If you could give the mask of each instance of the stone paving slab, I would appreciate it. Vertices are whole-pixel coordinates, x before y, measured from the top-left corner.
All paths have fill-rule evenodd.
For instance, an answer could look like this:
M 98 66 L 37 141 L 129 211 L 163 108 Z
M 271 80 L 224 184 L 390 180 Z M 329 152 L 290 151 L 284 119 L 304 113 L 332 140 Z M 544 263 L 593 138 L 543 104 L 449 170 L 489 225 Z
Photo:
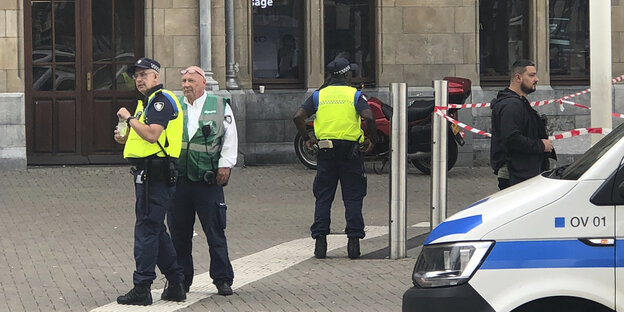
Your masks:
M 89 311 L 114 301 L 118 295 L 127 292 L 132 285 L 133 257 L 134 192 L 128 166 L 110 167 L 39 167 L 16 171 L 0 171 L 0 249 L 0 311 Z M 278 273 L 240 287 L 230 297 L 212 296 L 180 311 L 400 311 L 401 295 L 410 285 L 414 259 L 389 260 L 382 255 L 388 244 L 388 235 L 362 241 L 363 258 L 355 260 L 346 258 L 346 248 L 329 251 L 327 259 L 314 259 L 310 249 L 310 258 Z M 309 237 L 309 227 L 312 221 L 314 200 L 311 187 L 315 172 L 297 164 L 256 167 L 235 168 L 230 183 L 225 190 L 228 207 L 228 226 L 226 230 L 232 261 L 287 242 Z M 487 167 L 455 168 L 449 172 L 449 214 L 496 191 L 496 178 Z M 368 194 L 365 200 L 364 215 L 367 226 L 388 226 L 388 173 L 376 174 L 368 170 Z M 430 178 L 410 167 L 408 177 L 408 226 L 429 221 Z M 204 235 L 198 225 L 194 248 L 197 275 L 208 271 L 209 257 Z M 344 229 L 344 212 L 339 192 L 332 210 L 332 233 L 342 233 Z M 413 227 L 408 230 L 408 238 L 417 238 L 429 229 L 420 227 Z M 164 279 L 160 273 L 152 288 L 163 288 Z M 407 254 L 413 258 L 417 253 L 411 248 Z

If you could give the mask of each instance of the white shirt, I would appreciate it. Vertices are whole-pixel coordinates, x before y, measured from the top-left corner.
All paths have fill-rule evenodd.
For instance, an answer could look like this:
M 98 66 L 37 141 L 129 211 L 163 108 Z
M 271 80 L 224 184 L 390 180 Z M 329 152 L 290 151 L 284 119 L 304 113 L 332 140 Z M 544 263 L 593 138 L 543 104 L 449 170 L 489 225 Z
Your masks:
M 218 165 L 219 168 L 231 168 L 236 164 L 238 143 L 237 131 L 232 109 L 227 103 L 224 111 L 224 119 L 223 123 L 225 132 L 223 139 L 223 144 Z M 187 128 L 189 139 L 193 137 L 199 128 L 199 118 L 202 112 L 203 105 L 208 94 L 205 92 L 191 104 L 185 96 L 184 99 L 184 103 L 187 108 L 187 118 L 188 116 Z

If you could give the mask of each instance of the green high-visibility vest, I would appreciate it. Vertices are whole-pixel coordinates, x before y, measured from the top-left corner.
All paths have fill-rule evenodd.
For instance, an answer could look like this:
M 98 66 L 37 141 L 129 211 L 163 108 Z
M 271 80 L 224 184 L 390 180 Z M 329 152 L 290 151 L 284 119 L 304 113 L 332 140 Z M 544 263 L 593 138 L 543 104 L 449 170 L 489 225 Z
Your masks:
M 191 139 L 187 129 L 188 120 L 187 105 L 183 105 L 184 125 L 182 140 L 182 146 L 178 166 L 179 176 L 187 176 L 190 181 L 201 181 L 206 171 L 213 171 L 217 170 L 225 132 L 223 123 L 226 104 L 228 99 L 208 94 L 203 104 L 202 110 L 198 122 L 198 129 Z M 206 126 L 210 128 L 210 133 L 206 138 L 202 130 Z M 184 98 L 180 97 L 179 101 L 183 102 Z

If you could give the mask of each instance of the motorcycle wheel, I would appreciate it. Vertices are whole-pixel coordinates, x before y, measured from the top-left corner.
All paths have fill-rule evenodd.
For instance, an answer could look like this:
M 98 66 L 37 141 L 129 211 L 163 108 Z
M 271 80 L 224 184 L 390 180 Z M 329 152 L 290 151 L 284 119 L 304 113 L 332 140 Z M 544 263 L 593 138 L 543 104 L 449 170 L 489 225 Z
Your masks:
M 457 162 L 458 156 L 458 145 L 454 139 L 449 138 L 450 140 L 448 144 L 447 157 L 447 171 L 451 170 Z M 418 159 L 412 159 L 411 161 L 413 165 L 423 173 L 428 175 L 431 174 L 431 158 L 422 158 Z
M 294 140 L 294 146 L 296 154 L 299 160 L 308 168 L 316 170 L 317 166 L 317 156 L 315 151 L 311 150 L 306 147 L 305 142 L 299 133 L 297 133 Z M 314 137 L 314 129 L 311 127 L 307 127 L 308 134 L 310 137 Z

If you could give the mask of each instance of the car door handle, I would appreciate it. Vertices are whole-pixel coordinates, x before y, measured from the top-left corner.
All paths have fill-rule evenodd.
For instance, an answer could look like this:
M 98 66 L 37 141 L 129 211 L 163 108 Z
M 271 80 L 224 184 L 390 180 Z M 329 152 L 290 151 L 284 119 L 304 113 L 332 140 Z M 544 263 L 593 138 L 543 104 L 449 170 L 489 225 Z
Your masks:
M 609 238 L 579 238 L 579 242 L 580 241 L 589 246 L 596 247 L 607 247 L 614 246 L 615 244 L 615 239 L 611 237 L 607 237 Z

